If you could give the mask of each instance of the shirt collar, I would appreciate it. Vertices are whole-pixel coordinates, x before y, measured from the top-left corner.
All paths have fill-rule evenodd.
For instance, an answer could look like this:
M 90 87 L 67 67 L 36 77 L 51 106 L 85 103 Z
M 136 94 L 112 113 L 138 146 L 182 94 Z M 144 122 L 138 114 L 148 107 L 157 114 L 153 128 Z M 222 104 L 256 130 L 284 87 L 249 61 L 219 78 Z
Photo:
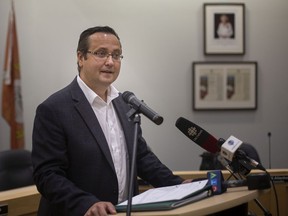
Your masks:
M 77 75 L 77 81 L 80 87 L 87 99 L 91 106 L 95 100 L 101 100 L 105 103 L 102 98 L 99 97 L 92 89 L 87 86 L 85 82 L 81 79 L 79 75 Z M 119 96 L 119 91 L 112 85 L 110 85 L 108 89 L 107 99 L 107 103 L 108 105 L 111 101 Z

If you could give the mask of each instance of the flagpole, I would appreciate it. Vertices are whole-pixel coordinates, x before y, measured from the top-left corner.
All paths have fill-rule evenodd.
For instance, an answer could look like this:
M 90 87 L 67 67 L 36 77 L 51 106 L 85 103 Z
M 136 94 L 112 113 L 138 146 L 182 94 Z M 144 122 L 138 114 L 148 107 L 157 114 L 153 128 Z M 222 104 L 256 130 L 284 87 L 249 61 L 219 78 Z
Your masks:
M 6 43 L 5 57 L 4 70 L 4 76 L 2 89 L 2 115 L 10 127 L 10 145 L 11 149 L 15 149 L 24 148 L 24 134 L 23 111 L 21 85 L 20 67 L 18 43 L 16 26 L 16 22 L 14 6 L 14 2 L 15 1 L 11 0 L 11 10 L 9 14 L 8 29 Z

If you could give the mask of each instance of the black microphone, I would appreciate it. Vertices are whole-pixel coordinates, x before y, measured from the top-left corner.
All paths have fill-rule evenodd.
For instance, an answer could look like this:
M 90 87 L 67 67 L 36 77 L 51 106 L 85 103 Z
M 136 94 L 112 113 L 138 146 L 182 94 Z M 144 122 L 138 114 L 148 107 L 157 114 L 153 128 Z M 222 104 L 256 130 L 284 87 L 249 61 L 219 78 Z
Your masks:
M 163 117 L 158 114 L 144 103 L 143 101 L 138 99 L 132 92 L 126 91 L 122 93 L 122 96 L 123 100 L 128 104 L 135 110 L 138 111 L 143 114 L 152 121 L 156 124 L 158 125 L 162 124 L 163 120 Z
M 190 139 L 198 145 L 203 148 L 209 152 L 214 153 L 216 153 L 220 151 L 218 144 L 219 143 L 217 139 L 202 128 L 199 126 L 193 123 L 182 117 L 180 117 L 176 122 L 176 127 L 184 134 Z
M 182 117 L 180 117 L 176 122 L 176 127 L 189 138 L 207 151 L 213 153 L 221 152 L 222 154 L 221 147 L 224 143 L 225 145 L 225 140 L 221 138 L 218 140 L 213 136 L 199 126 Z M 251 158 L 247 156 L 245 152 L 238 149 L 234 154 L 233 159 L 239 160 L 243 160 L 248 163 L 252 166 L 254 167 L 265 171 L 265 168 L 259 163 Z
M 250 165 L 261 170 L 266 171 L 266 170 L 260 163 L 253 159 L 248 156 L 247 155 L 243 150 L 239 149 L 238 149 L 235 156 L 241 163 L 243 165 L 248 162 Z

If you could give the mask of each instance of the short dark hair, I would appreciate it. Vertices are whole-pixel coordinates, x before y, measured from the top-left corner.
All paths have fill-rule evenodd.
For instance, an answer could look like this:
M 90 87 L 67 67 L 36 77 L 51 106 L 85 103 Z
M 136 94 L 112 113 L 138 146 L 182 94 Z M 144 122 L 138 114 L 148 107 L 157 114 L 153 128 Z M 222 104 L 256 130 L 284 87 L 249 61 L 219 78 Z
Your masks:
M 119 41 L 120 43 L 120 39 L 118 35 L 113 28 L 112 28 L 108 26 L 95 26 L 97 27 L 93 27 L 89 28 L 82 32 L 79 38 L 77 50 L 77 52 L 79 51 L 83 53 L 85 58 L 87 53 L 87 52 L 89 48 L 89 40 L 88 40 L 91 35 L 95 33 L 100 32 L 115 35 Z M 80 68 L 78 62 L 77 63 L 78 67 L 78 71 L 80 72 Z M 121 47 L 121 42 L 120 45 Z

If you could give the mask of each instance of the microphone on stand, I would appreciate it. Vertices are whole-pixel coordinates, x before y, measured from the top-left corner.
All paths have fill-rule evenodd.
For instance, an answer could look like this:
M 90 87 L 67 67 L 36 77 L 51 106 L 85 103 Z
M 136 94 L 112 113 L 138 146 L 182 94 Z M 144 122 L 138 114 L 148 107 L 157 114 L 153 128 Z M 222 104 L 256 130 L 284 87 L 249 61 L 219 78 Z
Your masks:
M 238 164 L 244 165 L 248 164 L 254 167 L 266 172 L 266 174 L 259 174 L 262 176 L 256 175 L 252 175 L 246 176 L 246 180 L 234 181 L 222 181 L 223 177 L 221 171 L 217 170 L 208 172 L 208 178 L 209 182 L 213 189 L 216 193 L 220 194 L 225 191 L 229 187 L 242 186 L 247 185 L 249 189 L 262 189 L 271 187 L 268 181 L 270 177 L 269 173 L 266 170 L 260 163 L 253 159 L 247 156 L 245 152 L 238 148 L 242 145 L 242 141 L 241 141 L 234 137 L 229 137 L 226 141 L 222 139 L 218 140 L 206 131 L 199 126 L 193 123 L 182 117 L 179 117 L 175 124 L 178 129 L 190 139 L 198 145 L 208 151 L 212 153 L 216 153 L 218 152 L 222 153 L 218 159 L 222 164 L 224 166 L 230 171 L 233 176 L 234 173 L 230 163 L 236 162 Z M 256 203 L 263 211 L 265 216 L 273 216 L 257 199 L 253 199 Z M 250 172 L 250 169 L 245 167 L 246 170 Z M 232 162 L 228 160 L 232 158 Z M 239 180 L 238 178 L 235 179 Z
M 163 120 L 163 117 L 161 116 L 152 109 L 146 104 L 145 104 L 143 100 L 139 100 L 134 94 L 134 93 L 128 91 L 124 91 L 122 95 L 123 100 L 128 104 L 136 111 L 138 111 L 144 115 L 153 122 L 158 125 L 162 124 Z
M 217 139 L 205 130 L 199 126 L 182 117 L 179 117 L 176 122 L 175 125 L 178 129 L 190 139 L 198 145 L 207 151 L 212 153 L 216 153 L 220 152 L 223 157 L 231 162 L 235 161 L 240 162 L 240 161 L 250 165 L 258 169 L 265 171 L 265 168 L 258 162 L 247 156 L 246 152 L 240 151 L 239 152 L 239 148 L 243 142 L 235 137 L 231 136 L 225 141 L 223 138 Z
M 139 114 L 141 113 L 144 115 L 156 124 L 158 125 L 162 124 L 163 120 L 163 117 L 161 116 L 152 109 L 146 105 L 143 101 L 138 99 L 134 94 L 134 93 L 127 91 L 125 91 L 122 95 L 123 100 L 131 107 L 130 111 L 126 114 L 129 119 L 133 120 L 134 126 L 134 134 L 133 143 L 132 156 L 130 172 L 129 180 L 128 197 L 128 201 L 126 214 L 127 216 L 131 216 L 132 206 L 132 201 L 134 185 L 134 176 L 136 173 L 136 163 L 138 140 L 138 129 L 141 123 L 141 118 Z
M 271 169 L 271 132 L 268 132 L 267 136 L 268 134 L 268 139 L 269 153 L 269 169 Z

